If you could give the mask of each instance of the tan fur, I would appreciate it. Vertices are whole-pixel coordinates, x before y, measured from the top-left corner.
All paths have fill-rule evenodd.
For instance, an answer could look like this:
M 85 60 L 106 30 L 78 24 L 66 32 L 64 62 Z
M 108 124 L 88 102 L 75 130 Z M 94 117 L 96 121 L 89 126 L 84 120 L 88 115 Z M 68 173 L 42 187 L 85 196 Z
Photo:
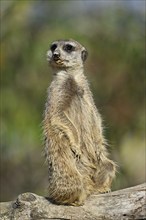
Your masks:
M 105 141 L 102 132 L 102 126 L 101 117 L 95 106 L 87 80 L 83 72 L 83 60 L 85 60 L 86 49 L 76 41 L 72 40 L 67 40 L 61 41 L 55 41 L 55 47 L 47 52 L 48 60 L 53 69 L 54 74 L 52 82 L 48 90 L 48 96 L 45 113 L 44 122 L 45 150 L 45 154 L 48 165 L 49 178 L 48 193 L 50 199 L 59 204 L 82 205 L 87 197 L 92 193 L 97 192 L 105 192 L 110 190 L 110 186 L 115 174 L 115 163 L 107 158 L 106 142 Z M 75 48 L 71 51 L 67 51 L 64 49 L 64 45 L 72 43 Z M 54 59 L 53 54 L 55 53 L 59 54 L 59 58 Z

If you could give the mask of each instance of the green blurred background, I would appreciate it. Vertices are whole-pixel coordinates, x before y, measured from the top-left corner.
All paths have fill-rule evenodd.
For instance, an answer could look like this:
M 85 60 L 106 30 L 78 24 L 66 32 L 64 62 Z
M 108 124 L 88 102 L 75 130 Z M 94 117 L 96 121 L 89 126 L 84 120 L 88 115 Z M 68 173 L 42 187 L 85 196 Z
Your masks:
M 72 38 L 80 42 L 87 48 L 89 55 L 86 65 L 86 74 L 89 80 L 96 104 L 104 119 L 105 135 L 110 145 L 109 149 L 112 158 L 116 161 L 119 166 L 118 173 L 113 185 L 113 189 L 119 189 L 141 183 L 145 181 L 145 171 L 144 126 L 145 122 L 144 99 L 145 63 L 145 8 L 144 10 L 145 1 L 89 1 L 46 1 L 40 0 L 32 1 L 25 0 L 21 1 L 12 1 L 3 0 L 1 3 L 1 63 L 1 134 L 1 164 L 0 168 L 1 190 L 1 201 L 13 200 L 20 193 L 30 191 L 42 195 L 47 195 L 47 170 L 42 153 L 43 148 L 42 143 L 42 130 L 41 125 L 46 97 L 47 88 L 51 80 L 51 73 L 46 60 L 46 52 L 51 42 L 57 39 Z

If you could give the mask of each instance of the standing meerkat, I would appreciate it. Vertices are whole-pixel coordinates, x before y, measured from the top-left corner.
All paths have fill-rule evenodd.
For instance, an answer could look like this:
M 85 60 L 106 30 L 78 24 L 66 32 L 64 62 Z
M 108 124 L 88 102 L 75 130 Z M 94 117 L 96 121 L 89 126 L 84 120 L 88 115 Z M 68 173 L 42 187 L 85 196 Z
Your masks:
M 115 174 L 116 167 L 114 162 L 107 158 L 108 154 L 106 148 L 106 144 L 102 132 L 102 124 L 101 117 L 94 103 L 87 79 L 84 74 L 83 66 L 87 56 L 87 50 L 80 44 L 73 40 L 59 40 L 52 43 L 47 55 L 47 59 L 53 70 L 53 80 L 48 89 L 48 96 L 46 104 L 45 115 L 43 123 L 45 142 L 45 155 L 48 165 L 48 180 L 49 178 L 48 194 L 49 198 L 56 203 L 60 204 L 77 205 L 82 205 L 87 197 L 94 192 L 105 192 L 110 190 L 110 186 Z

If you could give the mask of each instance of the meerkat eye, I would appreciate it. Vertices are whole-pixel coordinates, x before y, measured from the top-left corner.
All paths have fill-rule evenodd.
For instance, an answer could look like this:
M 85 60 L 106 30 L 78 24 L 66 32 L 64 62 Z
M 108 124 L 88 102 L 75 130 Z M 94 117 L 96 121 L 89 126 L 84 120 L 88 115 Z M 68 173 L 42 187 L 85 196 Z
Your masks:
M 75 50 L 75 47 L 74 46 L 70 44 L 66 44 L 63 49 L 68 52 L 71 52 Z
M 57 48 L 57 44 L 52 44 L 50 48 L 51 51 L 53 51 Z

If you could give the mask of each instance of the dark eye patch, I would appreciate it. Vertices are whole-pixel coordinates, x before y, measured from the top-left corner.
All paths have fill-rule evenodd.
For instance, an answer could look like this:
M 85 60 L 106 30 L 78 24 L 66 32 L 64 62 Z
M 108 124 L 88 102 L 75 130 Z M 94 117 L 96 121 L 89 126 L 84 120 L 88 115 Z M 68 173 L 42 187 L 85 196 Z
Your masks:
M 57 48 L 57 44 L 52 44 L 50 48 L 51 51 L 53 51 Z
M 74 46 L 70 44 L 66 44 L 63 48 L 65 51 L 70 52 L 74 51 L 75 49 L 75 47 Z

